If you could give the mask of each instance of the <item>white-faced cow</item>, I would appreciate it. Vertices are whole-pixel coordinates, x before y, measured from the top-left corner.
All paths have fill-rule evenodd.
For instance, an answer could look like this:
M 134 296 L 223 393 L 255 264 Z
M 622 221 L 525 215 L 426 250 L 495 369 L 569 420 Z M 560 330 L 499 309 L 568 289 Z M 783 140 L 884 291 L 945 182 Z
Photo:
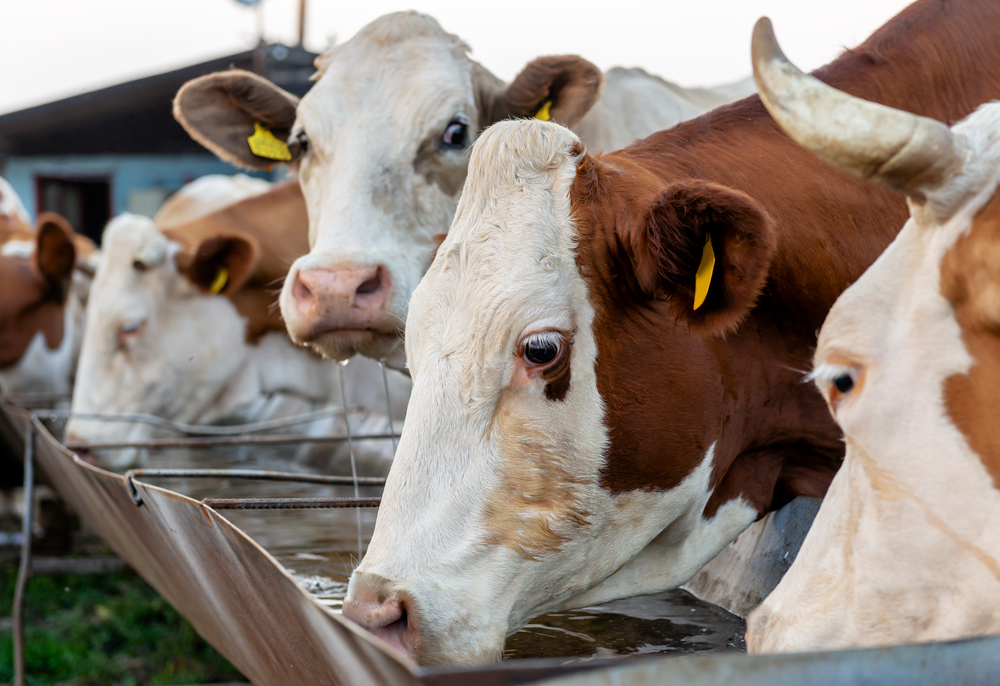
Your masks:
M 341 402 L 338 366 L 291 344 L 274 304 L 276 288 L 292 260 L 306 250 L 307 212 L 298 184 L 293 180 L 187 223 L 159 230 L 151 220 L 127 214 L 110 222 L 103 237 L 104 254 L 94 282 L 72 408 L 74 413 L 120 414 L 141 413 L 190 424 L 254 422 L 314 410 L 324 404 Z M 390 430 L 382 377 L 376 362 L 366 360 L 352 363 L 344 370 L 348 405 L 366 410 L 351 412 L 352 432 L 384 433 Z M 73 418 L 67 428 L 68 440 L 88 442 L 145 440 L 155 435 L 154 425 Z M 410 381 L 394 371 L 389 378 L 395 418 L 403 416 Z M 100 463 L 118 469 L 129 467 L 142 455 L 134 449 L 99 452 Z M 392 443 L 382 442 L 366 448 L 379 470 L 387 469 L 392 452 Z M 313 433 L 344 429 L 336 420 L 312 424 Z M 326 468 L 342 469 L 338 461 L 344 451 L 334 451 Z
M 70 390 L 82 336 L 84 312 L 95 256 L 95 247 L 86 237 L 75 234 L 66 219 L 52 213 L 44 213 L 39 217 L 37 230 L 32 228 L 24 206 L 8 183 L 0 178 L 0 392 L 13 395 L 29 393 L 63 394 Z
M 756 96 L 605 155 L 589 154 L 573 132 L 546 121 L 499 122 L 478 138 L 453 225 L 411 300 L 405 348 L 414 383 L 412 402 L 367 555 L 352 576 L 343 613 L 423 663 L 475 662 L 499 658 L 507 635 L 541 612 L 661 591 L 683 584 L 756 518 L 800 495 L 823 496 L 843 456 L 841 434 L 816 388 L 803 382 L 820 325 L 833 302 L 880 254 L 906 220 L 904 198 L 825 165 L 783 134 Z M 865 42 L 818 72 L 819 78 L 858 96 L 951 121 L 1000 94 L 1000 6 L 975 0 L 916 2 Z
M 1000 104 L 986 105 L 953 127 L 845 95 L 797 71 L 783 56 L 764 26 L 754 56 L 765 104 L 789 134 L 821 158 L 847 172 L 907 195 L 912 217 L 882 256 L 835 302 L 821 331 L 811 374 L 846 438 L 846 455 L 793 566 L 775 590 L 749 618 L 747 644 L 754 651 L 820 650 L 942 640 L 1000 633 L 1000 307 Z
M 469 47 L 458 38 L 445 32 L 434 18 L 411 11 L 383 16 L 317 59 L 317 82 L 301 101 L 248 72 L 230 71 L 198 78 L 181 89 L 175 102 L 175 116 L 195 138 L 226 161 L 256 169 L 277 163 L 253 153 L 247 141 L 260 125 L 288 144 L 287 161 L 297 165 L 309 209 L 309 254 L 298 259 L 289 271 L 279 302 L 292 339 L 337 360 L 358 353 L 402 365 L 401 334 L 410 296 L 429 265 L 437 239 L 448 230 L 467 171 L 469 148 L 483 128 L 504 118 L 541 116 L 572 127 L 594 149 L 614 149 L 754 91 L 750 80 L 722 89 L 683 89 L 636 69 L 614 69 L 604 75 L 592 64 L 576 56 L 543 56 L 529 63 L 513 82 L 506 85 L 469 57 Z

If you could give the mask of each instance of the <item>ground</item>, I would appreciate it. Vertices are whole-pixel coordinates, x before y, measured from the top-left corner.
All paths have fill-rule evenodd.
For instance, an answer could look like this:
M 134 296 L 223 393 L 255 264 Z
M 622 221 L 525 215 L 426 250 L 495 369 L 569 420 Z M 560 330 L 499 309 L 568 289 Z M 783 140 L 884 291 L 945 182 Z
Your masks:
M 139 577 L 130 573 L 115 574 L 35 576 L 29 582 L 26 600 L 26 659 L 28 682 L 31 686 L 46 684 L 75 686 L 195 684 L 246 681 L 235 668 L 200 637 L 188 622 Z M 16 560 L 0 561 L 0 667 L 0 683 L 13 683 L 11 613 L 17 571 Z

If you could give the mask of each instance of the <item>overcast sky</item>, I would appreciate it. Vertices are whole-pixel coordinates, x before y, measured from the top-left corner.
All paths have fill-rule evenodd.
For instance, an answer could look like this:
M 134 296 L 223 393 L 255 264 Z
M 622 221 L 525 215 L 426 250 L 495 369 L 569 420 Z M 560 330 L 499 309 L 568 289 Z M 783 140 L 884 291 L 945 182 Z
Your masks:
M 308 0 L 306 47 L 320 51 L 334 38 L 344 42 L 366 23 L 387 12 L 413 8 L 435 16 L 447 30 L 464 38 L 473 48 L 473 56 L 500 77 L 510 80 L 528 60 L 542 54 L 578 53 L 605 69 L 614 66 L 639 66 L 684 86 L 712 85 L 736 80 L 750 74 L 749 43 L 752 26 L 760 15 L 770 16 L 785 52 L 797 65 L 808 70 L 826 63 L 846 47 L 854 46 L 909 3 L 903 0 L 631 0 L 573 1 L 507 0 L 499 2 L 436 0 L 367 0 L 359 1 Z M 256 43 L 257 11 L 228 0 L 0 0 L 4 32 L 0 45 L 0 112 L 6 112 L 247 49 Z M 266 39 L 295 43 L 299 0 L 261 0 Z

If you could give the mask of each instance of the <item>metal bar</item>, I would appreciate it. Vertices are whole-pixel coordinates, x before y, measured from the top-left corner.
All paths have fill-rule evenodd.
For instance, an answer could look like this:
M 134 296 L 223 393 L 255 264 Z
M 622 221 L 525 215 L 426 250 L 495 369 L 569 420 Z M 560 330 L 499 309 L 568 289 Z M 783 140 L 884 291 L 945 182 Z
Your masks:
M 23 541 L 18 575 L 15 589 L 13 614 L 14 676 L 14 686 L 25 686 L 24 641 L 24 622 L 23 609 L 25 589 L 31 573 L 31 551 L 34 497 L 33 493 L 34 479 L 34 462 L 35 430 L 29 419 L 25 437 L 24 458 L 24 484 L 23 488 L 24 508 L 22 527 Z
M 354 481 L 353 477 L 304 474 L 259 470 L 233 469 L 135 469 L 127 472 L 125 478 L 229 478 L 310 483 L 330 485 L 352 485 Z M 360 485 L 369 486 L 383 486 L 385 482 L 385 477 L 359 477 L 357 480 Z
M 122 559 L 115 557 L 91 558 L 53 558 L 37 557 L 32 560 L 32 576 L 45 575 L 68 574 L 103 574 L 124 572 L 129 570 L 128 566 Z
M 217 438 L 155 439 L 142 441 L 80 442 L 69 442 L 64 446 L 72 452 L 132 448 L 154 449 L 175 448 L 195 448 L 252 445 L 277 445 L 297 443 L 334 443 L 348 441 L 348 436 L 273 435 L 275 436 L 252 436 Z M 396 439 L 396 434 L 383 434 L 354 435 L 353 440 L 373 440 Z
M 378 507 L 381 501 L 381 497 L 341 498 L 274 498 L 252 499 L 221 499 L 209 498 L 201 501 L 202 504 L 217 510 L 224 509 L 307 509 L 330 508 L 363 508 Z

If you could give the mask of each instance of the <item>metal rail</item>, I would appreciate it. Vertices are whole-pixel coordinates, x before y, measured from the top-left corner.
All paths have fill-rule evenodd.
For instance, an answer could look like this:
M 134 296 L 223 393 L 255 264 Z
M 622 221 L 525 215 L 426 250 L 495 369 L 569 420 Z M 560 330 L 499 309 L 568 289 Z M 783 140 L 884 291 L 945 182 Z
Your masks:
M 167 439 L 151 439 L 142 441 L 76 442 L 66 443 L 65 447 L 74 452 L 85 451 L 123 449 L 130 448 L 150 449 L 218 447 L 248 445 L 277 445 L 297 443 L 337 443 L 351 440 L 349 436 L 313 436 L 301 434 L 286 434 L 267 436 L 251 436 L 216 438 L 206 437 Z M 353 436 L 353 440 L 381 440 L 398 438 L 396 434 L 366 434 Z
M 301 474 L 260 470 L 232 469 L 136 469 L 127 471 L 124 477 L 129 493 L 137 507 L 143 505 L 142 497 L 134 482 L 136 477 L 155 478 L 230 478 L 307 483 L 326 485 L 354 485 L 357 493 L 357 486 L 383 486 L 386 480 L 381 477 L 354 477 Z M 240 499 L 208 498 L 200 502 L 216 509 L 298 509 L 368 507 L 378 507 L 381 498 L 356 497 L 352 498 L 296 498 Z
M 240 499 L 210 498 L 202 500 L 202 504 L 217 510 L 224 509 L 308 509 L 331 508 L 369 508 L 380 507 L 381 497 L 330 497 L 328 498 L 244 498 Z
M 23 485 L 24 511 L 22 526 L 22 534 L 23 538 L 20 562 L 14 597 L 13 618 L 14 679 L 15 686 L 25 686 L 24 641 L 24 622 L 23 609 L 25 589 L 31 574 L 31 553 L 34 495 L 34 468 L 35 431 L 29 420 L 25 438 L 24 455 L 24 481 Z

